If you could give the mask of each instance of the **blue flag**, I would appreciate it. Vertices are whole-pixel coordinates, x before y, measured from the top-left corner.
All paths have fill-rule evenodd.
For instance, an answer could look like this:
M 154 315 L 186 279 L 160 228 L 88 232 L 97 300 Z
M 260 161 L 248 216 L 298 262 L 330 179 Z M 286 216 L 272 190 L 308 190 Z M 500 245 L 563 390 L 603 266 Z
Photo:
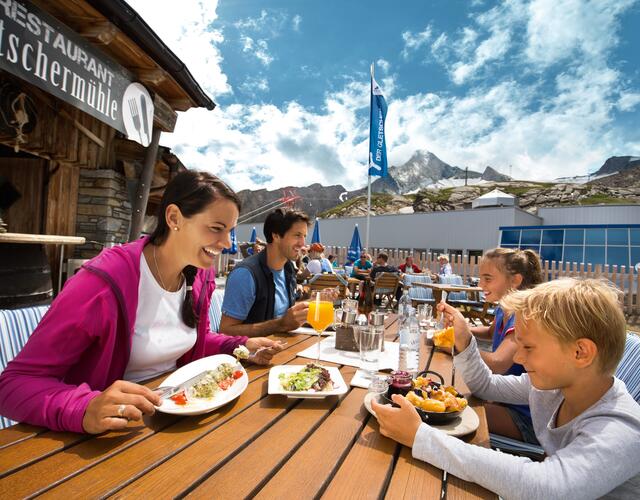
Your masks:
M 385 130 L 385 121 L 387 113 L 387 105 L 381 89 L 373 77 L 373 65 L 371 71 L 371 95 L 370 118 L 370 135 L 369 158 L 369 175 L 387 177 L 387 160 Z

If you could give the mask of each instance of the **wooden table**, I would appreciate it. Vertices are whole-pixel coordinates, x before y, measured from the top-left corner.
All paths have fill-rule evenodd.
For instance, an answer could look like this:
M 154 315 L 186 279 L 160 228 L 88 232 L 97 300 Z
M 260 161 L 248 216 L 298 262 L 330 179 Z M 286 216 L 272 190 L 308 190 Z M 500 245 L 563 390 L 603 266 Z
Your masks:
M 47 244 L 62 245 L 61 248 L 58 275 L 58 284 L 57 288 L 59 293 L 62 286 L 62 272 L 64 260 L 64 251 L 65 245 L 83 245 L 87 240 L 83 237 L 58 235 L 48 235 L 17 233 L 0 233 L 0 243 L 42 244 Z
M 418 286 L 432 289 L 436 305 L 442 300 L 442 293 L 445 292 L 449 293 L 452 292 L 467 292 L 476 295 L 483 290 L 481 287 L 466 286 L 449 284 L 436 283 L 432 283 L 412 282 L 411 286 Z M 437 311 L 434 306 L 433 311 L 434 318 L 437 316 Z
M 131 422 L 126 431 L 90 436 L 50 431 L 22 424 L 0 431 L 0 499 L 11 499 L 41 494 L 47 498 L 89 498 L 106 496 L 148 498 L 188 497 L 193 498 L 408 498 L 439 499 L 444 487 L 448 498 L 498 498 L 493 493 L 451 476 L 444 477 L 441 470 L 412 458 L 410 450 L 380 435 L 377 422 L 362 406 L 366 389 L 352 388 L 344 396 L 315 400 L 300 400 L 267 395 L 268 367 L 248 365 L 250 384 L 239 398 L 212 413 L 190 417 L 181 417 L 159 413 L 141 423 Z M 274 357 L 274 364 L 303 364 L 307 360 L 296 357 L 296 353 L 314 344 L 316 337 L 282 334 L 273 337 L 287 339 L 289 347 Z M 423 346 L 423 355 L 431 367 L 447 377 L 451 376 L 451 357 Z M 483 408 L 476 400 L 473 404 L 481 419 L 481 428 L 464 440 L 488 447 L 488 432 Z M 387 339 L 395 338 L 397 330 L 395 317 L 389 317 L 386 327 Z M 347 383 L 355 372 L 355 367 L 341 366 L 340 370 Z M 163 376 L 147 383 L 156 388 Z M 465 389 L 461 381 L 456 381 L 457 388 Z

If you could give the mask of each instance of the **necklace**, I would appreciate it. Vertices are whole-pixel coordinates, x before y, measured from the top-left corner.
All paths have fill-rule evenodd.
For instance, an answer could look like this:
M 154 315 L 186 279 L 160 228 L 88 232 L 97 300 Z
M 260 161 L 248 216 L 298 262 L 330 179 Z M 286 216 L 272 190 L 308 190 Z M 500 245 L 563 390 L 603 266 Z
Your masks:
M 156 254 L 156 248 L 157 248 L 154 244 L 153 249 L 153 254 L 154 262 L 160 283 L 163 289 L 164 289 L 170 292 L 174 292 L 179 290 L 182 285 L 182 280 L 181 278 L 177 289 L 176 290 L 172 290 L 165 286 L 165 285 L 162 278 L 157 261 Z M 183 277 L 182 273 L 180 277 Z

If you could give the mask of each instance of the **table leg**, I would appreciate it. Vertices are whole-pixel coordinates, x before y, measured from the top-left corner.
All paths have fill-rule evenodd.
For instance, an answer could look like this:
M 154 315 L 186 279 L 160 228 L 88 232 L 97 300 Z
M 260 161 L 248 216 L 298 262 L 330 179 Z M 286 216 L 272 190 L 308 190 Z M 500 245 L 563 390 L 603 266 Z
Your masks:
M 61 289 L 62 285 L 62 271 L 64 260 L 64 254 L 65 244 L 61 245 L 60 258 L 58 280 L 57 292 L 59 293 Z

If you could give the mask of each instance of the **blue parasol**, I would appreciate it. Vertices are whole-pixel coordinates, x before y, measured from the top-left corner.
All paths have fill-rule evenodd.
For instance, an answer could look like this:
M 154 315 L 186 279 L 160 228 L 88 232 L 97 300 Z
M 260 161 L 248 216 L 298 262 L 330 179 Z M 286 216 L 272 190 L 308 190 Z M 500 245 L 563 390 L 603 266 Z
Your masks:
M 349 246 L 347 256 L 348 260 L 353 262 L 359 259 L 362 249 L 362 245 L 359 234 L 358 226 L 356 223 L 354 230 L 351 242 Z
M 312 243 L 321 243 L 320 237 L 319 220 L 320 219 L 316 219 L 316 220 L 312 237 L 311 242 Z
M 250 236 L 249 243 L 255 243 L 257 238 L 257 234 L 255 226 L 252 229 L 251 235 Z
M 237 253 L 238 249 L 236 234 L 235 229 L 233 227 L 230 233 L 231 241 L 231 246 L 228 248 L 223 249 L 222 253 L 225 254 L 235 255 Z

